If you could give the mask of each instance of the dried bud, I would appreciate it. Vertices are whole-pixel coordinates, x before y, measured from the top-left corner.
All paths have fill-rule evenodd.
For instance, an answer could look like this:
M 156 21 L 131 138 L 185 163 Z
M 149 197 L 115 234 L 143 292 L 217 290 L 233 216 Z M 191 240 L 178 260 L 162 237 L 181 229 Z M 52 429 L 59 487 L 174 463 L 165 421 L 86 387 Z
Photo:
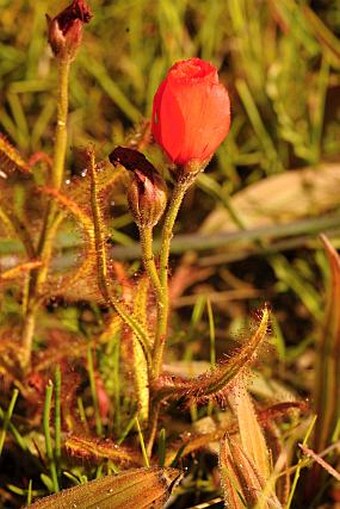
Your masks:
M 56 16 L 52 19 L 47 15 L 46 15 L 48 27 L 48 39 L 53 52 L 55 56 L 62 58 L 68 56 L 71 60 L 75 57 L 77 49 L 80 45 L 82 38 L 82 29 L 84 24 L 89 22 L 92 16 L 91 11 L 85 0 L 73 0 L 72 4 L 71 4 Z
M 113 165 L 120 164 L 128 170 L 133 171 L 133 177 L 128 190 L 128 200 L 130 209 L 134 219 L 138 226 L 143 227 L 154 227 L 160 219 L 165 209 L 167 201 L 166 184 L 154 167 L 145 157 L 145 156 L 136 150 L 124 147 L 117 147 L 109 156 L 110 161 Z
M 160 219 L 165 209 L 167 200 L 166 187 L 162 178 L 158 175 L 146 175 L 143 171 L 135 170 L 133 178 L 128 191 L 128 200 L 131 212 L 135 221 L 139 226 L 146 227 L 154 227 Z

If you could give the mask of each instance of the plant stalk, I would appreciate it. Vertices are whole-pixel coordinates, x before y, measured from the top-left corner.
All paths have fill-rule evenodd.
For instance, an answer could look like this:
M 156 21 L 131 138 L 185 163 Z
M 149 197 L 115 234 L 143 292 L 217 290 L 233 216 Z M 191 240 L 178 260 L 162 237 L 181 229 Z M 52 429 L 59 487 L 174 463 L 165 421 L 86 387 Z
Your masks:
M 31 273 L 28 290 L 27 303 L 22 335 L 22 367 L 24 371 L 29 370 L 31 362 L 31 353 L 36 321 L 36 314 L 40 302 L 41 290 L 47 278 L 48 270 L 52 254 L 53 244 L 57 230 L 63 216 L 58 213 L 57 205 L 54 201 L 50 201 L 47 206 L 45 213 L 44 222 L 38 245 L 37 254 L 37 258 L 41 260 L 42 265 Z M 57 124 L 55 134 L 55 138 L 53 164 L 50 179 L 50 185 L 59 191 L 63 181 L 65 160 L 67 144 L 67 136 L 68 90 L 70 68 L 71 60 L 67 55 L 58 60 L 58 84 L 57 107 Z
M 142 253 L 143 264 L 156 293 L 157 299 L 160 299 L 162 294 L 162 288 L 154 257 L 153 248 L 153 232 L 152 228 L 148 227 L 144 227 L 140 226 L 139 229 L 141 245 Z
M 160 281 L 160 292 L 158 302 L 158 308 L 156 334 L 153 353 L 154 359 L 154 375 L 156 379 L 161 371 L 162 367 L 167 328 L 168 323 L 169 307 L 168 274 L 168 266 L 171 242 L 173 235 L 173 230 L 176 219 L 185 194 L 196 178 L 196 174 L 190 174 L 190 173 L 179 178 L 175 185 L 169 206 L 165 218 L 162 233 L 160 253 L 159 279 Z

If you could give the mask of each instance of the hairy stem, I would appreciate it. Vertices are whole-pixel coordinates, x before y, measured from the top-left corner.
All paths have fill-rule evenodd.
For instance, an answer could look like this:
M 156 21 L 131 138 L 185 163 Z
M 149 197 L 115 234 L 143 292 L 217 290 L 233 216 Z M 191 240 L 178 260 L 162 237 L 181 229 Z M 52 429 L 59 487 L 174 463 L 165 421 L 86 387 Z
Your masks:
M 32 346 L 35 328 L 36 315 L 39 305 L 41 290 L 46 280 L 50 263 L 55 235 L 63 215 L 58 212 L 55 202 L 50 201 L 47 206 L 44 218 L 44 222 L 37 249 L 37 257 L 41 260 L 42 264 L 39 268 L 32 272 L 28 288 L 27 302 L 25 312 L 25 316 L 22 334 L 22 346 L 23 350 L 22 363 L 22 368 L 27 371 L 30 367 Z M 65 159 L 67 143 L 67 131 L 66 127 L 68 110 L 68 89 L 70 66 L 70 58 L 67 56 L 58 60 L 58 86 L 57 109 L 57 123 L 55 135 L 54 152 L 53 164 L 50 179 L 50 185 L 59 191 L 63 181 Z
M 153 244 L 152 230 L 150 227 L 146 227 L 140 226 L 139 230 L 140 234 L 140 238 L 142 251 L 143 264 L 156 293 L 157 299 L 160 299 L 162 294 L 162 288 L 157 270 L 155 261 L 154 256 L 152 244 Z
M 154 358 L 154 374 L 156 378 L 159 375 L 162 367 L 168 320 L 169 308 L 168 277 L 168 266 L 171 242 L 173 235 L 173 228 L 183 199 L 186 192 L 195 180 L 196 175 L 190 173 L 182 177 L 176 182 L 170 203 L 165 218 L 162 233 L 160 253 L 160 265 L 159 269 L 160 291 L 158 302 L 158 309 L 156 333 L 154 348 L 153 352 Z

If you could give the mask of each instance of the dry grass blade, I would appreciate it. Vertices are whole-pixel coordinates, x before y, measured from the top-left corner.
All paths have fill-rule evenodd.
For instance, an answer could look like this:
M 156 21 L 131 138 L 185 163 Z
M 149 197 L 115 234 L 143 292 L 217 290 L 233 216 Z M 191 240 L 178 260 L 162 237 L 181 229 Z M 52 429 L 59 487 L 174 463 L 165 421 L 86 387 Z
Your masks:
M 45 498 L 30 506 L 30 509 L 68 509 L 72 508 L 85 509 L 130 509 L 134 508 L 145 509 L 162 509 L 174 486 L 180 480 L 181 475 L 178 470 L 171 468 L 152 468 L 148 469 L 142 468 L 127 471 L 117 475 L 108 476 L 61 492 L 57 494 Z
M 246 228 L 250 228 L 274 224 L 282 224 L 313 215 L 316 216 L 330 210 L 338 208 L 339 204 L 340 184 L 340 164 L 322 164 L 317 170 L 309 168 L 291 171 L 269 177 L 250 185 L 243 190 L 235 194 L 231 199 L 231 207 L 237 212 L 240 220 Z M 231 218 L 229 212 L 223 207 L 219 207 L 209 215 L 200 232 L 209 233 L 220 231 L 231 231 L 240 229 Z
M 304 454 L 310 457 L 338 481 L 340 482 L 340 473 L 337 471 L 317 454 L 311 449 L 307 447 L 302 444 L 298 444 L 300 448 Z
M 221 477 L 221 481 L 223 489 L 224 497 L 227 506 L 231 509 L 244 509 L 246 506 L 246 502 L 242 495 L 242 489 L 237 474 L 234 469 L 235 465 L 230 445 L 230 440 L 227 434 L 221 442 L 220 457 L 219 457 Z M 256 483 L 258 486 L 257 480 Z
M 221 443 L 220 458 L 220 462 L 221 476 L 225 500 L 230 509 L 242 509 L 255 506 L 264 509 L 281 509 L 282 507 L 275 494 L 268 494 L 264 502 L 262 496 L 266 489 L 266 482 L 261 473 L 257 468 L 252 460 L 246 453 L 243 448 L 236 440 L 232 439 L 226 435 Z
M 254 406 L 250 396 L 247 391 L 245 385 L 241 380 L 228 395 L 228 402 L 232 409 L 237 419 L 241 442 L 244 451 L 253 462 L 258 471 L 261 472 L 262 479 L 268 479 L 270 474 L 269 454 L 261 427 L 257 418 Z
M 239 446 L 244 454 L 248 458 L 257 474 L 257 477 L 262 487 L 261 494 L 258 492 L 257 508 L 269 507 L 266 502 L 270 501 L 270 507 L 281 507 L 280 502 L 276 494 L 275 485 L 277 474 L 273 471 L 271 463 L 273 451 L 268 446 L 260 423 L 262 419 L 256 413 L 253 402 L 246 388 L 245 382 L 241 379 L 228 395 L 228 402 L 233 411 L 236 416 L 240 440 Z
M 313 450 L 318 453 L 324 450 L 332 441 L 332 437 L 336 428 L 339 417 L 340 385 L 340 257 L 329 241 L 326 236 L 322 235 L 321 239 L 325 248 L 330 268 L 330 287 L 327 302 L 327 308 L 321 337 L 317 347 L 318 351 L 316 356 L 317 362 L 317 368 L 315 380 L 314 399 L 315 411 L 317 415 L 317 419 L 315 427 L 313 443 Z M 319 479 L 322 473 L 322 470 L 319 464 L 315 464 L 309 474 L 309 482 L 306 484 L 313 493 L 319 484 Z
M 339 69 L 340 65 L 340 44 L 338 39 L 327 27 L 311 8 L 306 5 L 303 5 L 302 11 L 306 19 L 309 23 L 310 28 L 314 32 L 315 36 L 319 41 L 320 45 L 326 50 L 334 66 Z

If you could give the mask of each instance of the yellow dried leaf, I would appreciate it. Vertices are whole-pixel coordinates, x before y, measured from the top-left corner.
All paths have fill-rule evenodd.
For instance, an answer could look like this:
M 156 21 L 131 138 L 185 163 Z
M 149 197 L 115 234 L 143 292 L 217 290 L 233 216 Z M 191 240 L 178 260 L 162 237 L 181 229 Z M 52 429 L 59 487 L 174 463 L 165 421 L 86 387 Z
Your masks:
M 263 432 L 259 423 L 253 403 L 243 381 L 241 379 L 234 387 L 232 391 L 228 394 L 228 402 L 232 409 L 237 419 L 241 442 L 244 451 L 247 455 L 254 463 L 264 480 L 269 478 L 270 472 L 269 452 L 268 452 Z
M 117 475 L 113 475 L 65 490 L 59 493 L 45 498 L 31 505 L 29 509 L 94 509 L 98 508 L 103 509 L 130 509 L 134 508 L 143 509 L 162 509 L 174 486 L 181 479 L 181 472 L 172 468 L 141 468 L 123 472 Z

